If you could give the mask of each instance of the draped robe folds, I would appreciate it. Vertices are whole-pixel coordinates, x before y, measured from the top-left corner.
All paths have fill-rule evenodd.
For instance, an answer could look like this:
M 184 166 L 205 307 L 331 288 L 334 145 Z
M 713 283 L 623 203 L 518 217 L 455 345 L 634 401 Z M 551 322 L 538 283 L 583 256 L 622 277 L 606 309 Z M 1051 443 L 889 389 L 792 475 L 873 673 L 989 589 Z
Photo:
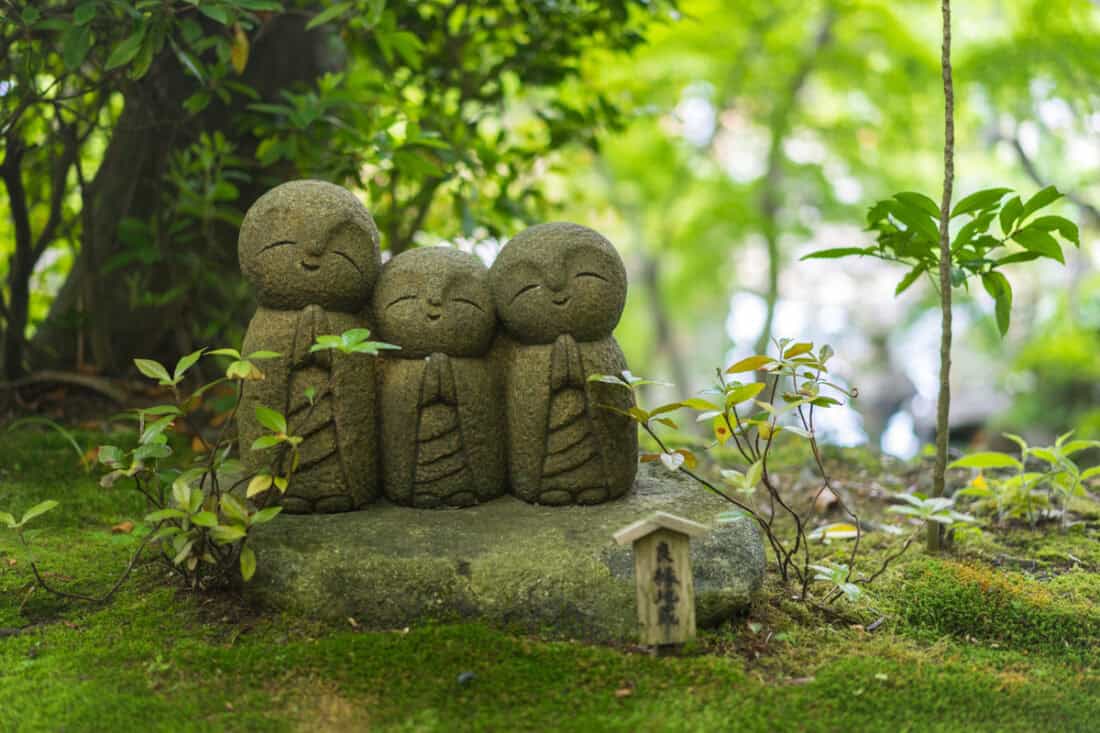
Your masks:
M 278 352 L 280 357 L 255 362 L 266 378 L 246 383 L 239 412 L 241 455 L 246 469 L 251 473 L 270 470 L 277 450 L 251 451 L 253 440 L 268 432 L 257 420 L 254 409 L 261 404 L 286 416 L 289 434 L 303 437 L 299 464 L 281 501 L 287 511 L 296 513 L 346 511 L 359 508 L 380 495 L 378 460 L 376 358 L 362 354 L 345 354 L 332 350 L 309 352 L 318 335 L 339 334 L 354 328 L 369 328 L 364 316 L 327 311 L 314 304 L 297 312 L 260 308 L 251 322 L 241 351 L 245 355 L 262 350 Z M 287 465 L 274 465 L 276 471 L 286 471 Z M 313 391 L 312 402 L 305 393 L 310 387 Z
M 597 503 L 624 495 L 632 486 L 637 470 L 638 429 L 628 417 L 600 407 L 606 405 L 625 411 L 634 405 L 631 394 L 626 388 L 587 380 L 590 374 L 618 374 L 627 368 L 625 358 L 613 337 L 590 342 L 578 342 L 570 335 L 561 335 L 553 344 L 525 345 L 503 338 L 496 348 L 496 358 L 505 372 L 509 444 L 509 475 L 513 494 L 525 501 L 544 504 Z
M 382 363 L 382 458 L 385 493 L 388 499 L 399 504 L 423 507 L 472 505 L 506 493 L 506 465 L 502 395 L 488 359 L 455 357 L 437 353 L 423 359 L 389 357 Z

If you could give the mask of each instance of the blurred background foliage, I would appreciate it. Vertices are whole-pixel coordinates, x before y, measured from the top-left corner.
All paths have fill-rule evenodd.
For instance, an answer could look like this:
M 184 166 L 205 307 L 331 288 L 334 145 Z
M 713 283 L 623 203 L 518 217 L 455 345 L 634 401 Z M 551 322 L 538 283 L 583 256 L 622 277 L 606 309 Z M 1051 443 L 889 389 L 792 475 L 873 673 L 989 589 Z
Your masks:
M 935 295 L 925 282 L 894 298 L 898 269 L 875 260 L 797 261 L 815 248 L 869 244 L 863 225 L 868 204 L 902 189 L 937 193 L 943 169 L 938 5 L 904 0 L 776 0 L 767 4 L 714 0 L 299 1 L 231 0 L 0 0 L 0 159 L 0 244 L 2 364 L 8 380 L 42 368 L 120 375 L 135 354 L 168 360 L 197 346 L 236 343 L 253 306 L 235 265 L 235 227 L 253 199 L 277 181 L 303 176 L 324 178 L 355 189 L 377 218 L 388 251 L 448 242 L 491 258 L 501 242 L 535 220 L 571 219 L 604 231 L 625 254 L 633 287 L 619 335 L 635 372 L 677 383 L 664 397 L 684 397 L 708 385 L 715 366 L 759 350 L 775 335 L 832 343 L 838 377 L 861 390 L 854 410 L 837 410 L 829 432 L 838 443 L 870 442 L 911 455 L 930 434 L 936 383 L 938 324 Z M 966 440 L 1009 428 L 1040 441 L 1073 426 L 1085 437 L 1100 437 L 1100 279 L 1094 271 L 1100 224 L 1100 5 L 1090 0 L 975 0 L 955 9 L 958 197 L 982 188 L 1009 185 L 1026 196 L 1051 183 L 1067 194 L 1054 211 L 1081 224 L 1082 250 L 1067 252 L 1068 263 L 1008 271 L 1017 297 L 1012 327 L 1003 343 L 997 336 L 991 299 L 977 290 L 957 302 L 954 426 Z

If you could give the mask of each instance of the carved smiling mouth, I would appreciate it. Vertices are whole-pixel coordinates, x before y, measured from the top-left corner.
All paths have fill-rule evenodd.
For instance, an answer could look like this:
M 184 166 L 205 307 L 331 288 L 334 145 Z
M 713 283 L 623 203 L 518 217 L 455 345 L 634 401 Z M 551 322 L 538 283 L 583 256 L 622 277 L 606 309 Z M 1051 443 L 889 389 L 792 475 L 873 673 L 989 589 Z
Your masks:
M 553 302 L 557 307 L 562 307 L 569 303 L 571 299 L 571 296 L 561 296 L 553 298 Z
M 428 320 L 433 322 L 438 321 L 441 317 L 442 313 L 428 313 L 427 316 Z
M 302 269 L 308 272 L 312 272 L 320 269 L 321 265 L 320 263 L 310 262 L 305 260 L 301 260 L 299 264 Z

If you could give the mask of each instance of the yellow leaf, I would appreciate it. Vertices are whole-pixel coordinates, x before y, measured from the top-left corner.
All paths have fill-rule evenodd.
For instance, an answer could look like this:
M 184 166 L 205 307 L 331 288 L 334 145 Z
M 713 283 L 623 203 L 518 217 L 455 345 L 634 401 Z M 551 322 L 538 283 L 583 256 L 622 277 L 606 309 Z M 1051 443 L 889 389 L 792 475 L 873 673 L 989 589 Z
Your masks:
M 755 382 L 738 387 L 727 393 L 726 400 L 727 406 L 732 406 L 753 398 L 757 396 L 765 387 L 764 383 Z
M 234 27 L 234 34 L 230 50 L 230 57 L 231 63 L 237 74 L 241 76 L 244 72 L 248 62 L 250 47 L 249 40 L 240 25 L 236 24 Z
M 988 489 L 988 484 L 982 473 L 977 474 L 970 482 L 971 486 L 981 489 Z
M 756 355 L 745 358 L 726 369 L 726 373 L 731 374 L 754 371 L 774 362 L 773 358 L 761 355 Z
M 716 439 L 720 445 L 725 445 L 729 440 L 732 434 L 723 415 L 719 415 L 714 418 L 713 425 L 714 434 Z
M 272 476 L 267 474 L 260 474 L 252 478 L 246 490 L 246 497 L 250 498 L 267 490 L 273 485 L 274 480 Z
M 813 342 L 801 342 L 793 345 L 783 354 L 784 358 L 789 359 L 811 352 L 813 348 Z

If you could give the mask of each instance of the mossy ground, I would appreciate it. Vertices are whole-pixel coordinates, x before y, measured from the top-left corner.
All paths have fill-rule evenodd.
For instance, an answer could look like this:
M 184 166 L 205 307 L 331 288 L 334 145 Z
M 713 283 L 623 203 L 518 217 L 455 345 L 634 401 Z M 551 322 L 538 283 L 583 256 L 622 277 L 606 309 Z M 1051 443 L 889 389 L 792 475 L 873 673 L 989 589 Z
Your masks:
M 1063 531 L 1025 531 L 958 537 L 953 556 L 933 560 L 915 549 L 882 578 L 856 608 L 841 605 L 842 619 L 791 603 L 773 579 L 748 618 L 720 631 L 706 633 L 683 657 L 658 659 L 634 650 L 518 636 L 480 625 L 428 626 L 382 633 L 294 618 L 256 615 L 227 596 L 195 596 L 173 586 L 154 565 L 141 567 L 112 603 L 102 608 L 56 599 L 32 588 L 29 566 L 13 532 L 0 533 L 0 650 L 0 730 L 641 730 L 972 731 L 1095 730 L 1100 714 L 1100 584 L 1096 529 L 1087 522 Z M 133 535 L 110 533 L 111 525 L 141 516 L 142 504 L 122 488 L 103 490 L 80 469 L 71 450 L 56 435 L 7 434 L 0 448 L 0 508 L 19 512 L 39 500 L 56 497 L 63 505 L 38 521 L 32 538 L 37 558 L 56 584 L 92 592 L 109 584 L 139 540 Z M 859 624 L 886 617 L 873 634 Z M 886 550 L 869 541 L 873 555 Z

